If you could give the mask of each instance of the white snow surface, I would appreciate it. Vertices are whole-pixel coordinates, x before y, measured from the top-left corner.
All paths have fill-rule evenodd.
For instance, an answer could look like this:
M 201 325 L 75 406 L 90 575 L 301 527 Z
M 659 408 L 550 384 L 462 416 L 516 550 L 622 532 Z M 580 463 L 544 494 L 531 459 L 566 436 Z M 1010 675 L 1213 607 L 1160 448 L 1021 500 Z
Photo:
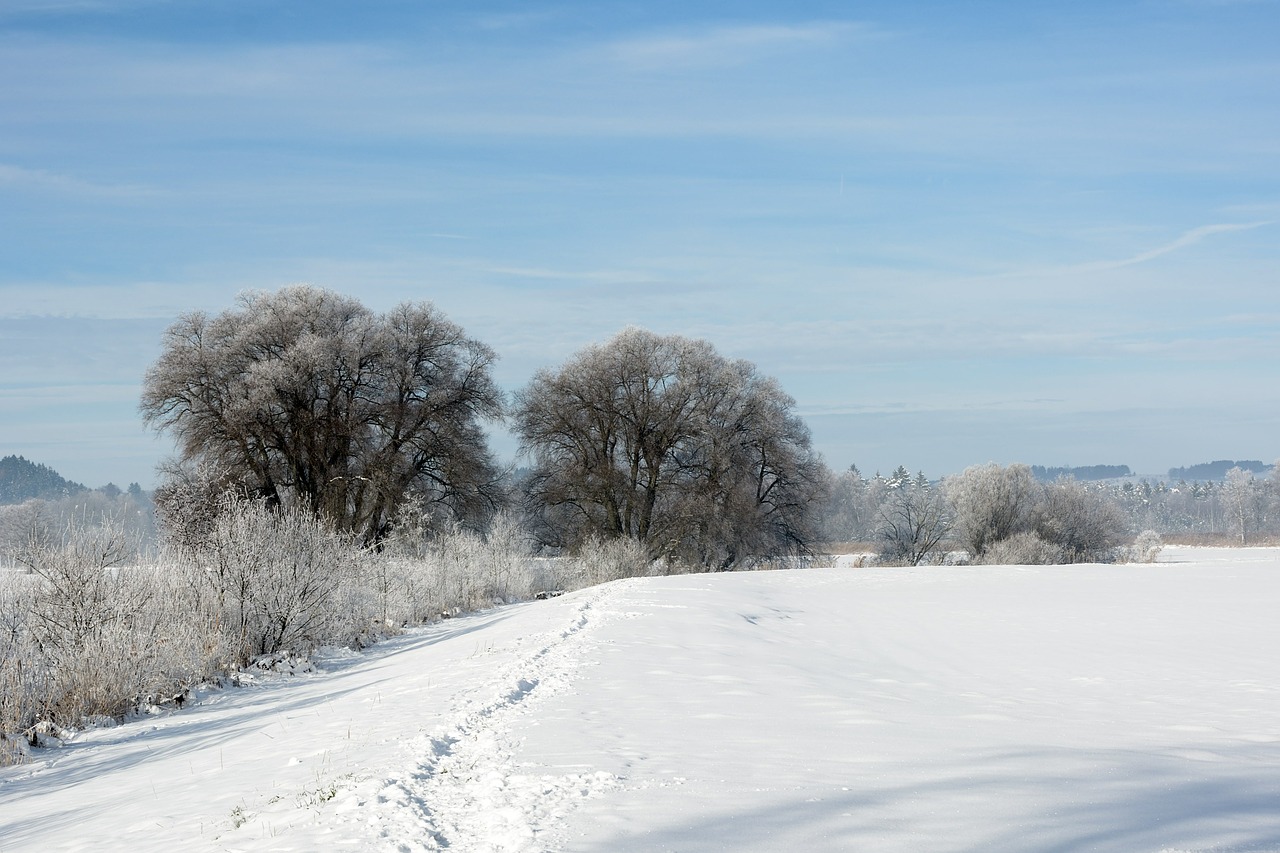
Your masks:
M 1167 549 L 1159 565 L 806 570 L 625 580 L 563 596 L 459 618 L 387 641 L 366 652 L 324 656 L 315 671 L 212 692 L 184 710 L 83 733 L 0 773 L 0 853 L 22 850 L 753 851 L 1280 851 L 1280 549 Z

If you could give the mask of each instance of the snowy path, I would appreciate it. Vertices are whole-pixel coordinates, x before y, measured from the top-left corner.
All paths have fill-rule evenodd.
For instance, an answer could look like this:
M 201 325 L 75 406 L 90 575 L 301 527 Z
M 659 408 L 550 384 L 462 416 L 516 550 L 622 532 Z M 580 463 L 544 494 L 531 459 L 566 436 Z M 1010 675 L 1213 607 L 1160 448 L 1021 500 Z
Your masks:
M 0 850 L 81 850 L 676 851 L 1055 851 L 1264 853 L 1280 847 L 1280 550 L 1171 550 L 1169 565 L 828 570 L 633 580 L 459 619 L 324 664 L 320 673 L 215 694 L 182 713 L 87 734 L 23 767 L 0 770 Z
M 514 731 L 544 699 L 565 691 L 585 664 L 584 651 L 589 636 L 611 615 L 604 607 L 624 586 L 617 583 L 581 594 L 568 626 L 540 638 L 515 659 L 485 678 L 485 688 L 463 693 L 452 706 L 445 725 L 429 735 L 419 735 L 411 744 L 415 764 L 408 770 L 381 782 L 371 810 L 366 796 L 351 796 L 338 811 L 368 818 L 395 851 L 420 851 L 450 848 L 503 851 L 518 851 L 544 846 L 534 835 L 551 829 L 577 801 L 617 787 L 616 777 L 602 772 L 573 772 L 559 775 L 522 772 L 513 759 L 520 737 Z
M 367 653 L 321 662 L 320 672 L 212 694 L 197 706 L 165 717 L 85 733 L 63 747 L 41 751 L 31 764 L 0 770 L 0 853 L 22 850 L 406 850 L 520 850 L 575 803 L 617 784 L 610 776 L 585 773 L 520 775 L 512 768 L 513 726 L 544 697 L 565 689 L 586 662 L 582 653 L 590 635 L 611 616 L 606 605 L 626 584 L 615 584 L 552 600 L 514 606 L 451 621 L 380 644 Z

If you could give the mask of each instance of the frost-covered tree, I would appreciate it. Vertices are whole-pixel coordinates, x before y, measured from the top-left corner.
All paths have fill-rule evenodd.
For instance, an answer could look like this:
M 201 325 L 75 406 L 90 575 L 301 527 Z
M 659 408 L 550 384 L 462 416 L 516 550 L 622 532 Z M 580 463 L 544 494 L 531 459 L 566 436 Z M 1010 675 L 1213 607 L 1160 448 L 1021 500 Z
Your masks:
M 256 292 L 241 296 L 237 306 L 214 317 L 198 311 L 184 315 L 165 332 L 161 357 L 147 372 L 140 408 L 147 423 L 176 437 L 184 461 L 204 464 L 223 472 L 244 490 L 274 506 L 306 505 L 337 528 L 370 543 L 384 538 L 399 501 L 412 489 L 462 518 L 484 511 L 496 495 L 494 469 L 481 423 L 501 415 L 501 394 L 489 375 L 495 354 L 427 303 L 405 303 L 384 314 L 375 314 L 353 299 L 310 286 L 294 286 L 272 293 Z
M 1246 544 L 1258 521 L 1264 514 L 1264 493 L 1262 483 L 1255 478 L 1253 473 L 1238 466 L 1232 468 L 1226 473 L 1220 496 L 1225 516 L 1229 523 L 1233 534 L 1238 537 L 1241 545 Z
M 1027 465 L 1015 464 L 1004 468 L 993 462 L 985 465 L 973 466 L 943 482 L 956 514 L 955 524 L 958 540 L 974 559 L 980 559 L 990 545 L 1033 528 L 1035 510 L 1040 500 L 1041 488 Z
M 542 370 L 515 398 L 515 425 L 524 451 L 533 457 L 534 471 L 527 484 L 541 539 L 559 546 L 575 547 L 595 536 L 634 538 L 654 557 L 674 558 L 725 569 L 759 558 L 805 550 L 815 535 L 817 500 L 827 488 L 827 470 L 811 447 L 809 429 L 792 411 L 793 401 L 773 379 L 760 375 L 752 363 L 725 359 L 707 342 L 628 328 L 606 343 L 586 348 L 557 370 Z
M 880 478 L 869 480 L 863 477 L 856 465 L 851 466 L 838 474 L 830 474 L 828 497 L 822 508 L 821 537 L 824 542 L 841 543 L 868 541 L 875 537 L 879 510 L 885 491 L 884 481 Z

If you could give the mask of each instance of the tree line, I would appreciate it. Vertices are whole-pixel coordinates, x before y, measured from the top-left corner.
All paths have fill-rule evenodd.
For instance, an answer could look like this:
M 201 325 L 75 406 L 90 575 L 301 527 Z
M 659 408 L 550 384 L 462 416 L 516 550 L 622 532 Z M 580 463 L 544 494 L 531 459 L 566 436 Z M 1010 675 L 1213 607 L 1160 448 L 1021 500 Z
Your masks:
M 901 469 L 888 478 L 830 472 L 812 446 L 809 431 L 779 383 L 746 361 L 727 358 L 706 341 L 630 328 L 578 352 L 557 368 L 544 368 L 508 399 L 492 379 L 496 354 L 426 302 L 406 303 L 379 314 L 350 297 L 308 285 L 245 294 L 227 311 L 184 313 L 163 335 L 161 355 L 146 374 L 140 409 L 148 425 L 174 438 L 179 455 L 165 466 L 154 500 L 168 535 L 189 540 L 213 523 L 223 492 L 278 510 L 298 508 L 365 547 L 381 548 L 411 514 L 425 529 L 483 531 L 498 513 L 515 513 L 544 553 L 572 553 L 594 539 L 630 539 L 652 559 L 719 570 L 747 567 L 787 556 L 811 554 L 822 541 L 876 542 L 884 561 L 920 562 L 961 550 L 972 560 L 991 559 L 990 548 L 1020 536 L 1022 561 L 1105 559 L 1119 541 L 1144 529 L 1172 530 L 1209 514 L 1208 528 L 1231 526 L 1243 542 L 1269 525 L 1265 499 L 1234 497 L 1248 486 L 1193 484 L 1181 492 L 1141 485 L 1145 498 L 1078 480 L 1129 469 L 1119 465 L 1071 469 L 977 466 L 936 485 Z M 486 443 L 486 424 L 508 419 L 528 466 L 517 475 L 499 467 Z M 991 516 L 983 525 L 973 520 L 979 505 Z
M 556 368 L 543 368 L 508 400 L 491 377 L 496 354 L 426 303 L 405 303 L 381 314 L 349 297 L 307 285 L 242 295 L 234 307 L 216 315 L 191 311 L 165 332 L 161 356 L 146 375 L 140 409 L 147 423 L 175 439 L 180 457 L 167 468 L 155 499 L 171 529 L 199 530 L 217 509 L 217 501 L 193 501 L 192 496 L 230 491 L 274 509 L 300 507 L 366 547 L 382 547 L 410 507 L 422 524 L 442 532 L 459 526 L 481 532 L 498 512 L 516 512 L 538 545 L 549 553 L 570 553 L 597 539 L 630 539 L 652 559 L 718 570 L 743 568 L 791 555 L 811 554 L 821 541 L 871 540 L 881 545 L 881 559 L 919 563 L 959 549 L 971 560 L 993 560 L 992 549 L 1011 560 L 1064 562 L 1107 559 L 1140 529 L 1122 500 L 1077 480 L 1127 469 L 1126 465 L 1068 469 L 976 466 L 936 486 L 907 474 L 866 482 L 856 471 L 833 475 L 812 447 L 810 432 L 779 383 L 746 361 L 727 358 L 706 341 L 630 328 L 580 351 Z M 486 423 L 508 419 L 529 465 L 518 479 L 498 467 L 485 441 Z
M 457 525 L 480 529 L 501 509 L 518 505 L 541 544 L 571 552 L 593 538 L 631 538 L 653 558 L 727 569 L 810 549 L 828 481 L 792 398 L 749 362 L 724 358 L 707 342 L 628 327 L 604 344 L 589 346 L 557 369 L 543 369 L 508 404 L 491 377 L 495 353 L 426 303 L 405 303 L 382 315 L 343 295 L 305 285 L 242 296 L 237 306 L 214 316 L 195 311 L 182 316 L 165 334 L 160 358 L 146 374 L 140 410 L 149 425 L 175 438 L 180 456 L 157 491 L 158 504 L 172 503 L 192 479 L 213 477 L 219 490 L 232 490 L 273 507 L 303 506 L 337 530 L 375 548 L 393 533 L 398 510 L 411 503 L 432 518 L 441 531 Z M 517 485 L 504 478 L 486 444 L 484 424 L 509 416 L 533 471 Z

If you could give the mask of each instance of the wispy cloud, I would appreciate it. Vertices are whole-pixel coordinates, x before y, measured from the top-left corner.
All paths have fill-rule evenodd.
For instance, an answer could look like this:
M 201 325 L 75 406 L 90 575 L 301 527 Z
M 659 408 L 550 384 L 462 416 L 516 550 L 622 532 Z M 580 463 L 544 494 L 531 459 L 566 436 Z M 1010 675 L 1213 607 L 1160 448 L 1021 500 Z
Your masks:
M 659 70 L 676 68 L 733 66 L 747 63 L 774 52 L 831 44 L 855 34 L 864 34 L 870 31 L 865 25 L 848 22 L 819 22 L 801 25 L 781 24 L 715 27 L 692 33 L 644 36 L 614 42 L 607 48 L 609 56 L 616 62 L 638 70 Z
M 1101 273 L 1141 265 L 1188 248 L 1219 234 L 1248 231 L 1277 224 L 1280 220 L 1270 219 L 1261 221 L 1238 223 L 1221 223 L 1202 226 L 1186 231 L 1174 240 L 1126 257 L 1067 264 L 1059 266 L 1028 268 L 1017 267 L 989 276 L 983 276 L 982 280 L 989 282 L 1000 280 L 1023 280 L 1039 278 L 1059 278 L 1065 276 L 1078 276 L 1083 273 Z
M 1075 268 L 1082 271 L 1091 271 L 1113 269 L 1144 263 L 1196 244 L 1209 237 L 1217 234 L 1251 230 L 1275 224 L 1274 220 L 1247 223 L 1228 223 L 1207 225 L 1190 230 L 1171 242 L 1120 260 L 1094 262 Z

